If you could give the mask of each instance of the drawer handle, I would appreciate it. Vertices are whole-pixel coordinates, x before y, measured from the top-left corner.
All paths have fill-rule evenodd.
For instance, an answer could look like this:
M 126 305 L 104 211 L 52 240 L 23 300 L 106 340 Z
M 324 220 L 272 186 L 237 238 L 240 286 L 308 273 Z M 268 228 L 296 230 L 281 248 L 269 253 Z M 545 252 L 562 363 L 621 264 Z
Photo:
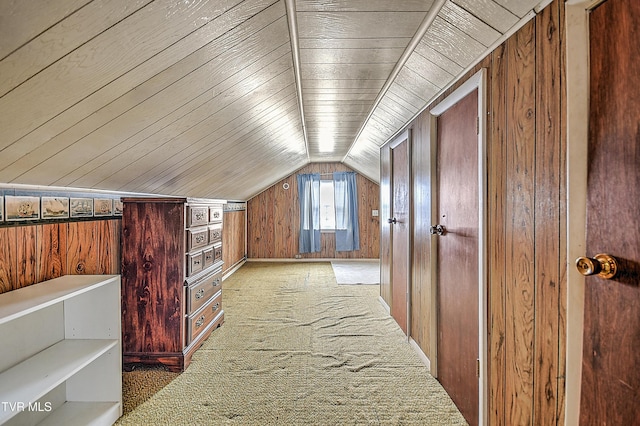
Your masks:
M 212 307 L 212 312 L 216 312 L 219 308 L 219 303 L 217 303 L 213 306 Z
M 200 260 L 194 260 L 193 263 L 194 265 L 198 265 L 200 264 Z
M 220 236 L 220 232 L 218 231 L 216 231 L 212 233 L 212 238 L 214 239 L 218 239 Z
M 212 259 L 213 258 L 211 253 L 207 253 L 205 256 L 205 260 L 207 260 L 207 261 Z
M 205 241 L 205 236 L 203 235 L 197 235 L 195 238 L 196 243 L 201 243 Z
M 220 217 L 220 212 L 216 211 L 215 213 L 214 211 L 213 217 L 217 219 L 218 218 Z
M 216 287 L 220 285 L 220 280 L 221 279 L 217 278 L 213 281 L 213 284 L 212 282 L 213 287 Z
M 196 293 L 195 298 L 198 299 L 202 299 L 200 298 L 204 297 L 205 290 L 203 289 L 201 289 Z
M 205 215 L 204 212 L 200 211 L 196 212 L 195 213 L 195 219 L 199 221 L 204 219 Z
M 200 327 L 204 324 L 205 320 L 205 316 L 203 315 L 197 320 L 195 324 L 197 329 L 198 328 Z

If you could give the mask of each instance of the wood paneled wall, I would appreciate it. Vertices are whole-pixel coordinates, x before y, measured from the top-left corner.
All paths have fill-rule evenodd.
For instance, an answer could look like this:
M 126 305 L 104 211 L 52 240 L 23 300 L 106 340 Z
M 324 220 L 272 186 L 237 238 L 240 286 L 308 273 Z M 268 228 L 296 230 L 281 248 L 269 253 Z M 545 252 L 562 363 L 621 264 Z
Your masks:
M 245 259 L 246 251 L 246 210 L 238 211 L 225 211 L 224 216 L 223 235 L 222 239 L 223 243 L 223 272 L 227 271 Z
M 0 228 L 0 294 L 5 292 L 69 274 L 120 274 L 120 245 L 121 219 L 29 225 Z
M 292 259 L 298 254 L 299 207 L 298 203 L 297 174 L 304 173 L 330 173 L 336 171 L 353 171 L 340 163 L 312 163 L 280 181 L 247 202 L 248 220 L 248 257 L 256 259 L 267 258 Z M 357 178 L 360 236 L 360 250 L 349 252 L 335 252 L 335 237 L 333 233 L 321 233 L 321 253 L 301 254 L 302 258 L 379 258 L 379 217 L 372 217 L 372 210 L 377 210 L 380 192 L 379 185 L 358 174 Z M 284 183 L 289 183 L 289 189 L 282 188 Z
M 28 225 L 0 228 L 0 294 L 5 292 L 69 274 L 120 274 L 120 253 L 121 219 Z M 228 270 L 245 258 L 245 211 L 224 212 L 223 242 L 224 270 Z
M 433 104 L 437 104 L 482 67 L 488 69 L 487 90 L 488 253 L 489 425 L 550 425 L 564 422 L 565 377 L 566 257 L 566 150 L 564 67 L 564 1 L 555 0 L 437 100 Z M 430 295 L 430 216 L 428 212 L 431 204 L 429 162 L 429 115 L 425 111 L 409 126 L 413 129 L 412 162 L 414 219 L 412 256 L 412 336 L 428 357 L 434 356 L 429 344 L 432 301 Z M 387 182 L 388 158 L 383 147 L 382 154 L 381 182 Z M 381 286 L 381 295 L 391 307 L 390 294 Z M 382 236 L 387 235 L 382 223 Z

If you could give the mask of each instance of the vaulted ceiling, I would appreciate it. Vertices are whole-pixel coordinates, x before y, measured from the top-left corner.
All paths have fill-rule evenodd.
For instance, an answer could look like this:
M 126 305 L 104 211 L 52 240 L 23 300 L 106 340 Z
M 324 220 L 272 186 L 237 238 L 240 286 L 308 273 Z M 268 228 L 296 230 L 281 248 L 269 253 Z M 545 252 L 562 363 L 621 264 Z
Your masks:
M 379 148 L 428 104 L 434 97 L 549 1 L 535 0 L 71 0 L 5 0 L 0 3 L 0 183 L 46 185 L 239 200 L 247 199 L 309 162 L 339 161 L 376 181 L 379 175 Z

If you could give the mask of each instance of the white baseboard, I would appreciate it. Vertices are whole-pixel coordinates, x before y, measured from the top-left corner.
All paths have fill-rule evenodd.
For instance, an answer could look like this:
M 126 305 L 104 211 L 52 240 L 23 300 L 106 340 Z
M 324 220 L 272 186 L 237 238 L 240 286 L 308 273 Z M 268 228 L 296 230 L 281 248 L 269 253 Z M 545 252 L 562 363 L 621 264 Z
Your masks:
M 237 263 L 230 269 L 226 271 L 223 275 L 222 279 L 223 281 L 227 279 L 228 277 L 234 273 L 241 267 L 246 263 L 246 259 Z
M 350 261 L 365 261 L 378 262 L 380 259 L 372 258 L 350 258 L 346 259 L 340 258 L 302 258 L 298 259 L 294 258 L 248 258 L 246 262 L 255 262 L 292 263 L 322 262 L 341 261 L 349 262 Z
M 382 297 L 383 296 L 379 296 L 379 300 L 385 310 L 388 315 L 390 315 L 390 308 L 386 302 Z
M 431 370 L 430 365 L 430 361 L 428 357 L 427 357 L 414 339 L 410 338 L 409 337 L 409 342 L 410 344 L 416 352 L 421 360 L 425 365 L 429 371 Z

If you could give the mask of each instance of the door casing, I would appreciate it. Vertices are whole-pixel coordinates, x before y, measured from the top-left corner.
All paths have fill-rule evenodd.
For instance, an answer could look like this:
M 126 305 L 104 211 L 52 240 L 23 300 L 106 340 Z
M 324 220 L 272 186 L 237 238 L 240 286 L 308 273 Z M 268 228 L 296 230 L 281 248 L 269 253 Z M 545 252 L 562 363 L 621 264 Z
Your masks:
M 479 226 L 478 235 L 478 309 L 479 339 L 478 343 L 480 366 L 479 391 L 479 425 L 488 424 L 488 377 L 487 284 L 487 243 L 486 239 L 487 231 L 486 213 L 487 209 L 487 196 L 486 183 L 487 179 L 486 158 L 486 119 L 487 115 L 486 96 L 486 69 L 481 69 L 445 99 L 430 110 L 431 182 L 432 186 L 431 191 L 432 197 L 437 197 L 436 176 L 437 118 L 464 97 L 475 90 L 478 91 L 478 196 L 478 222 Z M 431 351 L 430 366 L 432 375 L 437 378 L 437 335 L 438 331 L 437 316 L 437 268 L 434 255 L 437 249 L 436 238 L 431 238 L 431 294 L 430 343 Z M 432 198 L 431 203 L 431 223 L 436 224 L 438 220 L 436 208 L 437 200 Z
M 584 318 L 585 278 L 576 271 L 572 261 L 586 253 L 587 160 L 589 123 L 589 40 L 588 17 L 589 11 L 605 0 L 568 0 L 565 5 L 566 36 L 567 132 L 567 278 L 567 307 L 565 401 L 565 425 L 572 426 L 579 424 Z

